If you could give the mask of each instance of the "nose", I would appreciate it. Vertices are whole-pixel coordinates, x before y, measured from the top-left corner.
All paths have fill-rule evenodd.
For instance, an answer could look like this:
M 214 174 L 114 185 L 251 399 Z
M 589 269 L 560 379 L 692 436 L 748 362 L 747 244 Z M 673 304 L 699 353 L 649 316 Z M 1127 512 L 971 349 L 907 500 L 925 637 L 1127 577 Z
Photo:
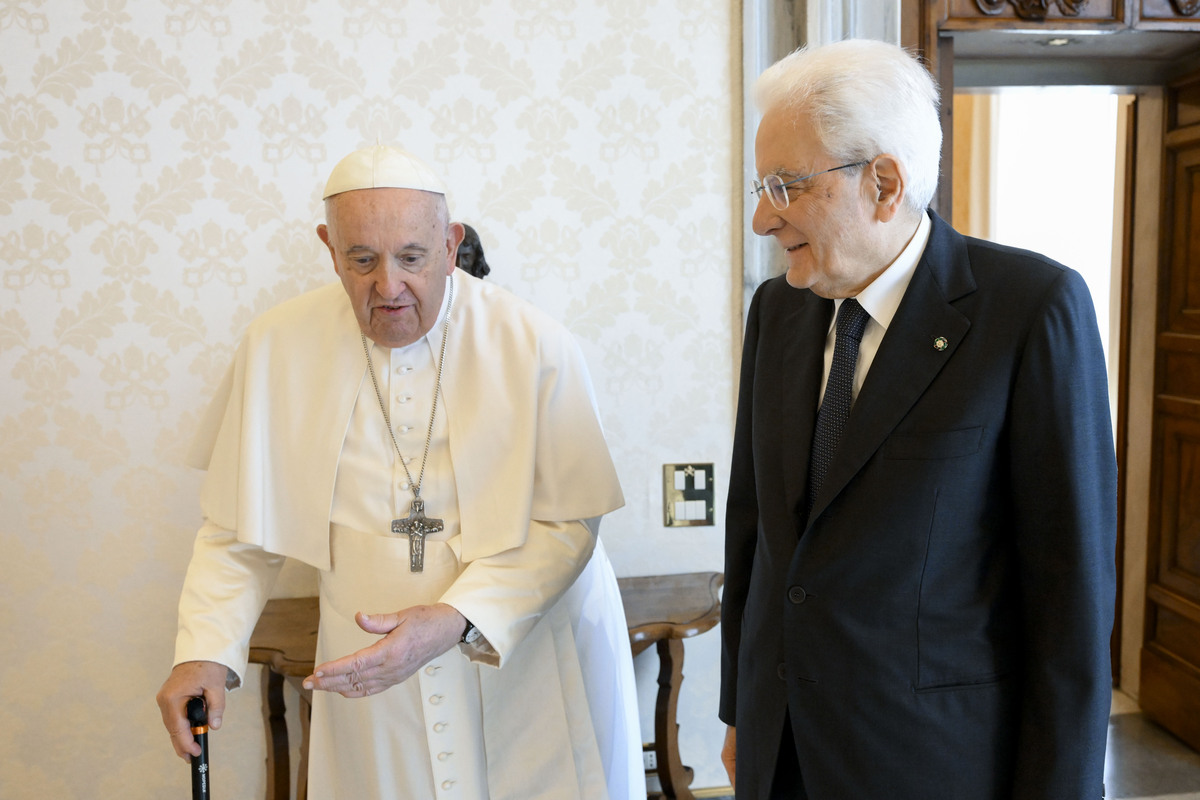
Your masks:
M 389 299 L 395 299 L 406 290 L 406 274 L 401 267 L 390 260 L 386 260 L 379 265 L 375 279 L 376 290 L 380 296 Z
M 764 190 L 759 196 L 757 205 L 752 218 L 752 228 L 757 235 L 764 236 L 772 235 L 782 226 L 783 221 Z

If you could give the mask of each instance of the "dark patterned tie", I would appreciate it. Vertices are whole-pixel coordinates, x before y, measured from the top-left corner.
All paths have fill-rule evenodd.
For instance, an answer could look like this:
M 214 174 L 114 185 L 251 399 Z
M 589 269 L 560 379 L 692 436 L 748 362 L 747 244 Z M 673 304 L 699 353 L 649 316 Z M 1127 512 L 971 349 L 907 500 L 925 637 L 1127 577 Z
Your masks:
M 837 317 L 835 346 L 829 375 L 821 406 L 818 412 L 810 460 L 808 504 L 809 516 L 841 437 L 851 410 L 853 381 L 859 346 L 869 315 L 854 298 L 842 301 Z

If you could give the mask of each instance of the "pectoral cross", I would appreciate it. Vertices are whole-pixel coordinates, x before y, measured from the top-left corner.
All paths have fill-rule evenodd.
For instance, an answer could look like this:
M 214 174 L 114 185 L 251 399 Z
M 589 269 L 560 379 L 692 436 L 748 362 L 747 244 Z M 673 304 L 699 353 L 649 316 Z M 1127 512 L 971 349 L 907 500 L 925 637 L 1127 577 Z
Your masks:
M 392 533 L 408 535 L 410 544 L 410 572 L 423 572 L 425 538 L 428 534 L 440 532 L 444 529 L 444 520 L 436 518 L 427 518 L 424 511 L 424 501 L 418 497 L 412 501 L 410 515 L 406 518 L 393 520 L 391 526 Z

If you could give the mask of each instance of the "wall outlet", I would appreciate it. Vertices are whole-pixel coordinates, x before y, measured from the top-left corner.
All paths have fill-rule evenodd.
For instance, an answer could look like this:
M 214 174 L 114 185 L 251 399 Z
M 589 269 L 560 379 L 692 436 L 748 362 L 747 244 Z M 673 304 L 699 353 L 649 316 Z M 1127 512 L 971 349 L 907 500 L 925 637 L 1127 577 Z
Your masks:
M 643 751 L 644 765 L 645 772 L 656 772 L 657 768 L 657 754 L 654 750 Z

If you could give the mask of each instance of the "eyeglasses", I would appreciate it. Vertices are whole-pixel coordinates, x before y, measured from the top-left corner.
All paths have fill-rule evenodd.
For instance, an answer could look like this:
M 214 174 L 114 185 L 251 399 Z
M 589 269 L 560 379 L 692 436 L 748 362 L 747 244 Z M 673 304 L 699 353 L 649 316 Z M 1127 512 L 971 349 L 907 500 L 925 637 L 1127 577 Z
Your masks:
M 869 161 L 860 161 L 812 173 L 786 182 L 777 174 L 769 174 L 761 180 L 752 180 L 751 185 L 752 189 L 751 193 L 758 199 L 765 189 L 768 197 L 776 210 L 785 210 L 789 204 L 789 199 L 786 187 L 815 177 L 820 175 L 845 169 L 864 166 L 870 163 Z

